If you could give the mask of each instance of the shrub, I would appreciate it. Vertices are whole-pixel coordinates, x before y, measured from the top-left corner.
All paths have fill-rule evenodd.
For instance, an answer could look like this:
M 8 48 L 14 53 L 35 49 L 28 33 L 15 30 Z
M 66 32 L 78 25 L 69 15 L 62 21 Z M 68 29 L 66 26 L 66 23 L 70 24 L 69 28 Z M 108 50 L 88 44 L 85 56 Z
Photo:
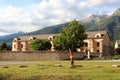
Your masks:
M 30 43 L 30 48 L 33 50 L 37 51 L 42 50 L 46 50 L 51 48 L 51 44 L 50 41 L 46 40 L 38 39 L 34 40 Z

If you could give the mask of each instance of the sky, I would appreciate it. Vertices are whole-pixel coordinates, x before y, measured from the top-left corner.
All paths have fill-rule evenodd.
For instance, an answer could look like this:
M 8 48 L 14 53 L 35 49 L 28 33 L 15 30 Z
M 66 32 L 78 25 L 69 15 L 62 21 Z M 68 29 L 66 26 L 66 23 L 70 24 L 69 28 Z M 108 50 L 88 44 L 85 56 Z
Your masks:
M 120 0 L 0 0 L 0 36 L 9 34 L 16 33 L 20 31 L 25 32 L 29 32 L 38 30 L 43 28 L 46 27 L 53 25 L 59 24 L 70 21 L 74 19 L 81 20 L 89 16 L 94 14 L 95 15 L 101 15 L 105 14 L 110 15 L 116 10 L 119 8 L 120 8 Z

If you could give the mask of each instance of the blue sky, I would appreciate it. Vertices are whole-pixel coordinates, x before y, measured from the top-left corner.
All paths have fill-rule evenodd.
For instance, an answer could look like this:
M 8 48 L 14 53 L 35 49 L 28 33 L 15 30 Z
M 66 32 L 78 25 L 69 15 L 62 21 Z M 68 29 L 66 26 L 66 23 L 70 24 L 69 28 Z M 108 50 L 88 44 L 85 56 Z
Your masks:
M 0 36 L 3 35 L 19 32 L 19 31 L 28 32 L 34 31 L 45 27 L 48 26 L 54 25 L 62 23 L 73 20 L 74 19 L 80 20 L 85 18 L 93 14 L 101 15 L 103 14 L 112 15 L 113 12 L 119 8 L 120 8 L 120 0 L 0 0 Z
M 38 4 L 43 0 L 0 0 L 0 6 L 6 7 L 7 6 L 14 6 L 18 7 L 18 6 L 22 7 L 29 6 L 32 4 Z

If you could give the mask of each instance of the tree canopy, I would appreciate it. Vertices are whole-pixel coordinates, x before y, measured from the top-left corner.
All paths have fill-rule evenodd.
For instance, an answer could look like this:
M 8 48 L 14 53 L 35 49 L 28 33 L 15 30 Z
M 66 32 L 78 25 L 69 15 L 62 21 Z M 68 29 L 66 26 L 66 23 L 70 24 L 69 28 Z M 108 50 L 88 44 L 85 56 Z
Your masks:
M 55 49 L 62 50 L 68 50 L 69 48 L 73 51 L 76 51 L 76 49 L 82 47 L 84 44 L 83 40 L 87 38 L 87 34 L 85 34 L 85 30 L 83 25 L 79 24 L 78 21 L 74 20 L 72 21 L 71 21 L 67 27 L 61 31 L 60 36 L 57 36 L 53 41 Z

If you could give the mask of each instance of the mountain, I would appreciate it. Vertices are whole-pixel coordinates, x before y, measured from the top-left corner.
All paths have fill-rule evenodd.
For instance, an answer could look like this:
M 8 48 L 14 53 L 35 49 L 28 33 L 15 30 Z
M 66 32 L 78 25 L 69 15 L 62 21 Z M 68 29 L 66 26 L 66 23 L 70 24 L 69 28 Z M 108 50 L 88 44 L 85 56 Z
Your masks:
M 109 16 L 107 15 L 93 15 L 89 16 L 89 17 L 84 19 L 79 22 L 80 23 L 84 25 L 86 30 L 87 32 L 91 26 L 93 26 L 98 23 L 102 20 L 103 20 Z
M 94 26 L 89 29 L 90 30 L 107 30 L 109 33 L 112 41 L 113 40 L 120 39 L 120 9 L 117 10 L 113 13 L 114 14 L 105 19 L 101 21 Z
M 17 32 L 19 33 L 16 33 L 4 36 L 0 36 L 0 43 L 11 43 L 13 39 L 13 38 L 24 35 L 26 33 L 22 32 Z
M 0 32 L 8 32 L 6 30 L 2 29 L 0 29 Z
M 32 35 L 45 34 L 55 34 L 60 33 L 61 30 L 65 28 L 68 24 L 68 22 L 61 24 L 52 26 L 46 27 L 42 29 L 35 31 L 25 34 L 26 35 Z
M 116 10 L 113 14 L 113 17 L 115 15 L 116 16 L 120 16 L 120 8 Z
M 43 34 L 53 34 L 60 33 L 61 30 L 68 26 L 68 22 L 61 24 L 48 27 L 42 29 L 32 32 L 26 34 L 26 35 L 30 35 Z M 80 21 L 79 20 L 79 24 L 83 24 L 84 25 L 86 30 L 89 30 L 90 27 L 93 26 L 99 22 L 109 16 L 105 15 L 92 15 L 90 16 L 89 17 L 84 19 Z

